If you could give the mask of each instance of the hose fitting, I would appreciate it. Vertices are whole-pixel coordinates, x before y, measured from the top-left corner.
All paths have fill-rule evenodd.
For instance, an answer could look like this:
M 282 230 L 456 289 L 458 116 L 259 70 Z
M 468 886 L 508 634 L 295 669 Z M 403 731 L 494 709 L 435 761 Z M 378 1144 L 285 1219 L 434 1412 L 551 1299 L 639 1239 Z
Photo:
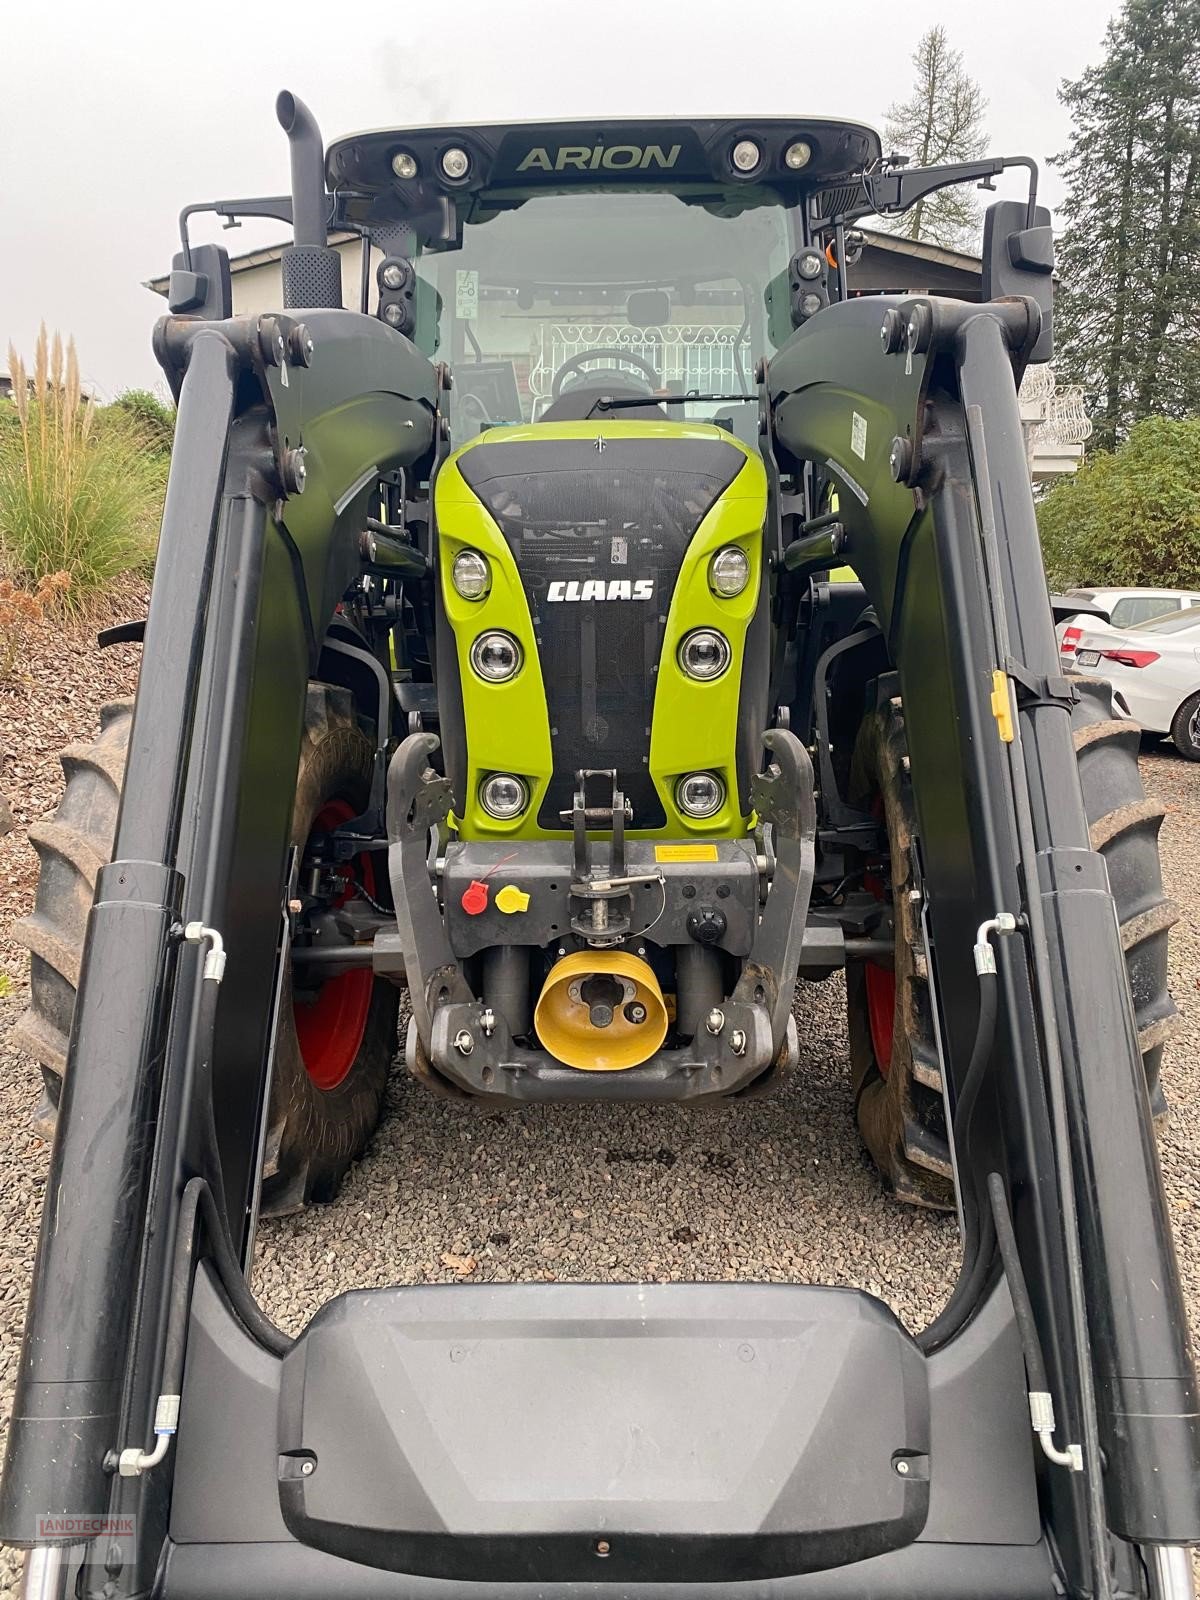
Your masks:
M 226 963 L 226 953 L 222 937 L 219 931 L 198 921 L 192 921 L 184 926 L 182 937 L 185 942 L 196 944 L 206 944 L 208 948 L 204 959 L 203 978 L 219 984 L 223 979 Z
M 129 1447 L 120 1452 L 117 1464 L 118 1474 L 122 1477 L 137 1477 L 161 1463 L 166 1455 L 172 1438 L 177 1430 L 181 1398 L 179 1394 L 161 1394 L 157 1401 L 154 1426 L 155 1444 L 153 1451 L 147 1452 L 137 1447 Z
M 975 969 L 978 976 L 996 972 L 995 954 L 990 942 L 990 935 L 1010 934 L 1016 930 L 1017 920 L 1013 914 L 1005 912 L 997 912 L 996 915 L 980 924 L 973 949 Z
M 1083 1472 L 1082 1447 L 1074 1442 L 1061 1450 L 1053 1441 L 1056 1424 L 1052 1394 L 1047 1391 L 1030 1389 L 1029 1394 L 1029 1406 L 1032 1425 L 1044 1455 L 1052 1462 L 1076 1472 Z

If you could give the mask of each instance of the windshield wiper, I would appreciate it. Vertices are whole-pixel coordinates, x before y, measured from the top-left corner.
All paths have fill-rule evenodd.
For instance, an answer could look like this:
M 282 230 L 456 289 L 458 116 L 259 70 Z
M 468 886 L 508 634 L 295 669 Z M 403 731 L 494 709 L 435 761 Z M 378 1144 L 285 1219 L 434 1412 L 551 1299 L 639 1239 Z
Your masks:
M 757 395 L 749 393 L 710 393 L 691 392 L 681 395 L 668 394 L 660 395 L 655 394 L 642 397 L 613 397 L 599 396 L 588 412 L 589 419 L 598 408 L 610 410 L 659 405 L 724 402 L 745 402 L 757 400 Z

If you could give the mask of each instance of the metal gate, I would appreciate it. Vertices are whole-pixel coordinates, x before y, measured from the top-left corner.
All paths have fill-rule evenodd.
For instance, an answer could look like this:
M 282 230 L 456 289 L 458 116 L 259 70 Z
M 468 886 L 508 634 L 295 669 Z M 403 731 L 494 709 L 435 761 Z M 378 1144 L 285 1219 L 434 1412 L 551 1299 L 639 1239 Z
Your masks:
M 748 334 L 735 324 L 684 324 L 640 329 L 627 324 L 562 322 L 541 324 L 529 379 L 535 418 L 549 401 L 552 378 L 564 361 L 587 350 L 620 350 L 647 361 L 660 375 L 665 385 L 679 392 L 750 393 L 753 362 Z

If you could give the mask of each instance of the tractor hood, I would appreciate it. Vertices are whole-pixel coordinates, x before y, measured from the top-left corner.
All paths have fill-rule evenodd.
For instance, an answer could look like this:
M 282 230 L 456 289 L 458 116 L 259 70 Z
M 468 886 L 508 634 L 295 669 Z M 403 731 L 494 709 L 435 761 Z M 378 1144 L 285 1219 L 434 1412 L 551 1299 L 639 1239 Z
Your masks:
M 456 641 L 458 692 L 441 708 L 442 730 L 465 837 L 541 836 L 562 831 L 579 769 L 614 769 L 632 806 L 632 830 L 678 838 L 696 830 L 676 810 L 673 798 L 680 775 L 697 769 L 720 773 L 723 805 L 700 826 L 706 836 L 737 836 L 744 827 L 749 774 L 738 769 L 738 707 L 746 636 L 759 599 L 766 490 L 762 459 L 718 426 L 605 420 L 491 429 L 449 458 L 438 475 L 435 496 L 442 603 Z M 484 774 L 514 772 L 529 790 L 529 806 L 511 823 L 488 818 L 474 805 Z M 717 630 L 729 644 L 725 664 L 706 681 L 685 675 L 678 660 L 682 638 L 696 629 Z M 516 648 L 520 664 L 502 681 L 485 681 L 476 654 L 479 642 L 499 630 Z M 732 545 L 744 553 L 746 582 L 735 596 L 718 596 L 709 582 L 714 554 Z M 465 551 L 484 557 L 489 575 L 486 594 L 465 597 L 455 582 L 455 561 Z

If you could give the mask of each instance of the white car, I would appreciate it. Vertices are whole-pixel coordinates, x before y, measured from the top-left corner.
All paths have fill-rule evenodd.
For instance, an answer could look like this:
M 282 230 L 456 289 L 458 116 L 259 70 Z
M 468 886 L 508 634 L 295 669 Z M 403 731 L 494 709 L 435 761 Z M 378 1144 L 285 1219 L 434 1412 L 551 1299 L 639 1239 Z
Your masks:
M 1071 659 L 1076 671 L 1108 679 L 1138 723 L 1148 732 L 1168 734 L 1183 757 L 1200 762 L 1200 607 L 1191 606 L 1121 631 L 1108 626 L 1082 630 Z
M 1096 588 L 1071 589 L 1063 595 L 1053 597 L 1060 657 L 1064 667 L 1071 667 L 1081 634 L 1086 630 L 1101 631 L 1107 626 L 1117 630 L 1127 629 L 1158 617 L 1170 615 L 1192 607 L 1200 607 L 1200 593 L 1166 588 Z M 1073 599 L 1081 602 L 1079 614 L 1066 614 L 1066 608 Z

